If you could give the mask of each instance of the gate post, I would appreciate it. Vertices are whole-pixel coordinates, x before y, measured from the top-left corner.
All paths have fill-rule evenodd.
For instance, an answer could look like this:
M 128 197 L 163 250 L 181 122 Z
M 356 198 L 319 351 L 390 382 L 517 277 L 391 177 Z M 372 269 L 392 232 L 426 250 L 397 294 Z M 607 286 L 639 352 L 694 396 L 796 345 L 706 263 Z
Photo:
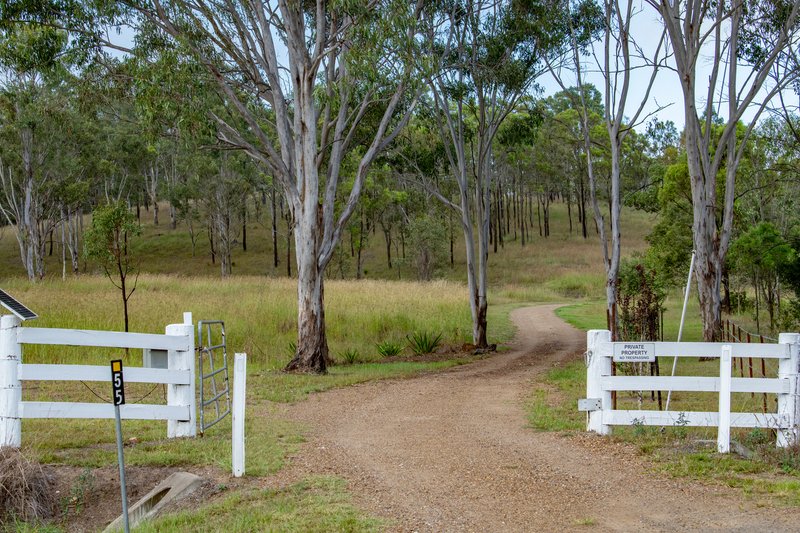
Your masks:
M 588 359 L 587 372 L 587 399 L 600 399 L 600 409 L 588 412 L 587 431 L 593 431 L 602 435 L 607 435 L 611 433 L 611 426 L 603 424 L 603 411 L 612 409 L 611 392 L 603 390 L 601 381 L 602 377 L 611 376 L 611 357 L 607 354 L 601 354 L 599 348 L 600 343 L 606 343 L 611 342 L 611 332 L 607 330 L 589 330 L 587 334 L 587 355 Z
M 790 390 L 788 394 L 778 394 L 778 415 L 786 422 L 785 427 L 781 427 L 777 433 L 777 447 L 787 447 L 798 443 L 799 434 L 797 425 L 800 420 L 800 383 L 798 383 L 800 370 L 800 333 L 779 333 L 779 343 L 789 346 L 789 358 L 779 359 L 779 378 L 789 380 Z
M 247 357 L 245 353 L 235 353 L 234 366 L 232 420 L 232 469 L 234 477 L 241 477 L 245 471 L 245 425 L 246 385 L 246 369 Z
M 196 377 L 195 366 L 195 346 L 194 329 L 192 323 L 191 313 L 184 313 L 184 324 L 171 324 L 166 327 L 166 335 L 186 336 L 188 346 L 186 350 L 168 350 L 168 370 L 189 370 L 191 377 L 189 385 L 168 385 L 167 394 L 167 404 L 173 406 L 189 406 L 190 414 L 190 420 L 167 420 L 168 438 L 181 437 L 195 437 L 197 432 L 196 425 L 196 410 L 195 387 Z
M 21 321 L 16 315 L 3 315 L 0 319 L 0 446 L 6 446 L 16 448 L 21 447 L 21 422 L 19 410 L 22 394 L 21 383 L 18 376 L 22 353 L 21 346 L 17 340 L 17 329 Z
M 727 344 L 722 346 L 720 360 L 720 380 L 718 404 L 719 406 L 717 448 L 719 453 L 730 453 L 731 400 L 732 376 L 732 346 Z

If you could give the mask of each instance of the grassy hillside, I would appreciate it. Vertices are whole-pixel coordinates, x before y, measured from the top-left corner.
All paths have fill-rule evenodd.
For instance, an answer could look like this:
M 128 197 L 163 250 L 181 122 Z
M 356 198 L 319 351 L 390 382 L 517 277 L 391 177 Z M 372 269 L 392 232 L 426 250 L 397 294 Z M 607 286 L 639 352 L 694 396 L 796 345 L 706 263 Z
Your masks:
M 511 286 L 524 292 L 511 297 L 517 300 L 556 296 L 565 297 L 602 296 L 602 288 L 585 282 L 597 281 L 602 274 L 601 251 L 594 231 L 584 240 L 578 233 L 577 222 L 573 216 L 574 230 L 570 233 L 566 205 L 554 204 L 552 208 L 551 235 L 548 239 L 534 234 L 524 248 L 519 240 L 509 240 L 495 253 L 491 251 L 489 277 L 491 286 L 502 292 L 504 288 Z M 136 239 L 133 246 L 143 273 L 189 276 L 219 277 L 219 266 L 211 261 L 208 240 L 204 232 L 198 238 L 194 256 L 188 229 L 182 223 L 173 231 L 166 222 L 154 227 L 149 214 L 142 210 L 142 236 Z M 274 268 L 271 236 L 268 216 L 263 211 L 260 217 L 252 214 L 247 225 L 247 251 L 243 251 L 240 231 L 232 256 L 234 276 L 266 275 L 270 277 L 286 277 L 286 225 L 279 228 L 279 248 L 280 264 Z M 393 250 L 393 269 L 388 268 L 383 236 L 379 231 L 369 235 L 365 257 L 365 279 L 417 280 L 409 257 L 403 262 L 401 249 Z M 644 213 L 626 211 L 623 218 L 623 254 L 646 248 L 644 238 L 652 224 L 651 216 Z M 0 280 L 25 276 L 12 227 L 0 228 Z M 449 264 L 449 257 L 444 257 L 436 277 L 452 281 L 463 281 L 465 264 L 463 237 L 456 233 L 453 268 Z M 332 263 L 328 270 L 328 279 L 355 277 L 355 259 L 349 255 L 349 239 L 341 244 L 345 251 L 343 265 Z M 51 254 L 46 259 L 46 269 L 49 277 L 61 277 L 60 250 L 56 234 Z M 84 272 L 92 273 L 95 267 L 82 263 Z M 554 294 L 531 292 L 550 289 Z

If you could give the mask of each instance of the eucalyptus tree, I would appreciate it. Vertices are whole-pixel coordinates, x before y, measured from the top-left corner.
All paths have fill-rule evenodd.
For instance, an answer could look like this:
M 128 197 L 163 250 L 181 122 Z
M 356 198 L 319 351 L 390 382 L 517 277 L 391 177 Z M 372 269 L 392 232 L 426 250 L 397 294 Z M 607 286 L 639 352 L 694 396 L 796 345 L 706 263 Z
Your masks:
M 398 0 L 366 2 L 293 2 L 288 0 L 244 2 L 210 0 L 127 3 L 131 8 L 189 50 L 213 77 L 230 113 L 239 117 L 244 126 L 216 115 L 221 140 L 244 151 L 281 185 L 293 217 L 298 278 L 298 337 L 296 353 L 286 370 L 325 372 L 328 355 L 324 309 L 324 272 L 356 207 L 368 169 L 378 154 L 389 145 L 409 116 L 414 98 L 408 96 L 412 81 L 414 34 L 418 5 Z M 352 188 L 341 210 L 337 210 L 342 160 L 357 142 L 363 145 Z M 366 114 L 378 115 L 377 127 L 367 134 L 359 128 Z
M 795 0 L 777 0 L 746 2 L 740 0 L 712 2 L 701 0 L 646 0 L 659 15 L 666 29 L 674 59 L 674 71 L 678 78 L 683 98 L 685 123 L 685 145 L 692 197 L 693 215 L 692 229 L 696 254 L 697 282 L 705 341 L 719 339 L 721 304 L 720 290 L 725 259 L 733 234 L 736 173 L 752 130 L 771 99 L 797 78 L 797 62 L 793 56 L 800 36 L 798 22 L 800 3 Z M 712 135 L 714 117 L 722 109 L 726 115 L 721 135 Z M 744 119 L 748 109 L 753 111 L 742 135 L 737 135 L 737 124 Z M 698 71 L 700 65 L 708 65 L 708 85 L 703 81 L 707 75 Z M 717 175 L 724 174 L 724 183 L 718 183 Z M 722 217 L 715 217 L 716 209 L 721 209 Z M 705 54 L 711 55 L 711 61 L 706 61 Z
M 9 224 L 15 224 L 21 259 L 30 281 L 43 278 L 45 272 L 44 259 L 45 238 L 57 223 L 58 217 L 55 184 L 60 178 L 55 166 L 59 145 L 57 139 L 63 132 L 60 128 L 66 97 L 62 82 L 66 73 L 61 62 L 67 39 L 65 33 L 46 27 L 37 25 L 3 24 L 0 33 L 0 68 L 2 72 L 2 86 L 0 92 L 0 128 L 3 139 L 0 155 L 0 174 L 3 190 L 0 211 Z
M 571 21 L 583 21 L 581 26 L 570 25 L 572 44 L 572 64 L 570 70 L 574 72 L 579 90 L 568 94 L 575 98 L 579 115 L 592 209 L 602 251 L 606 282 L 606 302 L 609 327 L 615 338 L 617 330 L 617 308 L 621 245 L 621 231 L 620 226 L 623 161 L 623 146 L 633 129 L 647 118 L 644 111 L 657 75 L 667 56 L 666 36 L 663 30 L 653 49 L 646 51 L 632 36 L 634 18 L 638 13 L 633 0 L 603 0 L 601 7 L 587 1 L 577 5 Z M 588 53 L 584 33 L 587 29 L 591 32 L 599 30 L 602 44 L 595 45 L 593 55 L 596 67 L 603 77 L 602 96 L 602 115 L 607 137 L 609 171 L 608 220 L 601 209 L 596 162 L 593 158 L 593 142 L 591 136 L 590 113 L 583 87 L 584 69 L 582 56 Z M 632 95 L 632 78 L 635 68 L 649 70 L 643 89 L 636 96 Z M 562 89 L 566 89 L 560 70 L 556 64 L 551 70 Z M 568 0 L 566 6 L 571 7 Z
M 437 197 L 459 215 L 465 242 L 468 286 L 473 326 L 473 343 L 480 347 L 487 347 L 487 279 L 492 171 L 493 164 L 492 145 L 500 126 L 522 97 L 534 88 L 535 80 L 545 69 L 544 58 L 549 55 L 560 55 L 567 40 L 566 21 L 557 3 L 536 3 L 487 0 L 460 0 L 428 3 L 425 10 L 425 40 L 430 49 L 430 67 L 427 78 L 433 115 L 441 135 L 450 172 L 459 189 L 458 200 L 454 202 L 440 193 Z

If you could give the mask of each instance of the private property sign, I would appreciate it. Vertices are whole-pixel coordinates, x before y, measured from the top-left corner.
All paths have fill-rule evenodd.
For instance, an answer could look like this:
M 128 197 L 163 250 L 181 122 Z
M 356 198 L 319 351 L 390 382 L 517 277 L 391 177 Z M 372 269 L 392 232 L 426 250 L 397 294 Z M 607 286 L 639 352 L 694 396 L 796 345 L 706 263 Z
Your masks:
M 654 343 L 643 343 L 614 343 L 613 362 L 655 362 L 655 347 Z

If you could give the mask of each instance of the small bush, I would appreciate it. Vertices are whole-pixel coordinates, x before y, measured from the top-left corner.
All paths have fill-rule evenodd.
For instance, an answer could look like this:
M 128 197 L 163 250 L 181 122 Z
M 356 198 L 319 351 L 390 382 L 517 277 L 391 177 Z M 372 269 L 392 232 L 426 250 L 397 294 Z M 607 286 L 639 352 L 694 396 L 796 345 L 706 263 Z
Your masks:
M 379 354 L 383 357 L 393 357 L 398 355 L 403 351 L 403 347 L 401 344 L 391 341 L 388 340 L 375 344 Z
M 56 506 L 56 502 L 53 495 L 52 482 L 38 463 L 33 463 L 23 456 L 19 450 L 3 446 L 0 450 L 0 523 L 16 520 L 29 521 L 44 519 L 53 516 Z
M 415 354 L 418 355 L 428 354 L 434 352 L 441 342 L 442 335 L 440 332 L 434 336 L 433 332 L 424 331 L 422 332 L 415 332 L 408 336 L 407 339 L 410 347 Z
M 355 349 L 350 348 L 339 354 L 339 358 L 346 364 L 351 365 L 356 363 L 360 361 L 360 356 L 359 352 Z

